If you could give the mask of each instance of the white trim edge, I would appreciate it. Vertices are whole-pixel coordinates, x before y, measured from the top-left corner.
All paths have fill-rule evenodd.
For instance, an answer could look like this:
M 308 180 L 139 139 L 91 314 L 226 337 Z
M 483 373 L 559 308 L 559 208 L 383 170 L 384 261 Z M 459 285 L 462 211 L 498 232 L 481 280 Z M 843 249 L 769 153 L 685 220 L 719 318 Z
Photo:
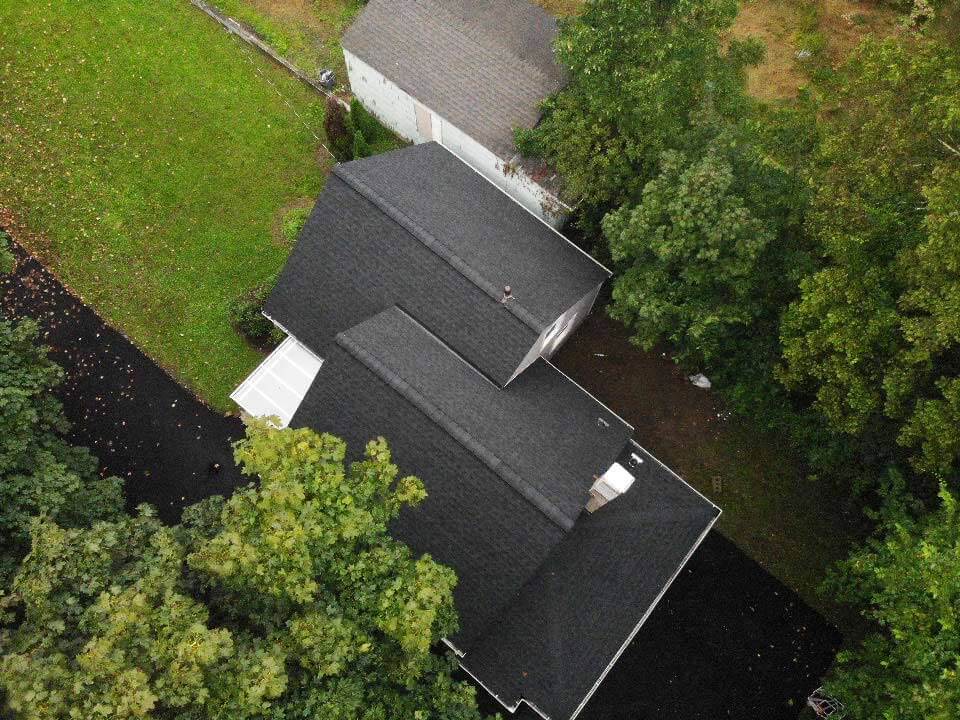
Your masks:
M 707 499 L 719 512 L 702 532 L 696 542 L 683 559 L 681 563 L 641 618 L 638 623 L 576 709 L 568 720 L 575 720 L 594 694 L 646 621 L 699 547 L 713 528 L 723 511 Z M 700 493 L 683 481 L 689 487 L 703 497 Z M 660 461 L 654 458 L 659 464 L 664 465 Z
M 635 429 L 633 426 L 596 397 L 579 383 L 560 369 L 550 360 L 541 356 L 542 360 L 549 365 L 598 404 L 630 429 L 632 434 Z M 627 442 L 633 442 L 631 437 Z M 661 461 L 657 460 L 658 464 Z
M 472 673 L 470 669 L 460 662 L 460 667 L 492 697 L 511 713 L 515 713 L 520 704 L 525 701 L 521 698 L 517 703 L 512 706 L 508 704 L 498 695 L 492 690 L 481 680 L 477 676 Z

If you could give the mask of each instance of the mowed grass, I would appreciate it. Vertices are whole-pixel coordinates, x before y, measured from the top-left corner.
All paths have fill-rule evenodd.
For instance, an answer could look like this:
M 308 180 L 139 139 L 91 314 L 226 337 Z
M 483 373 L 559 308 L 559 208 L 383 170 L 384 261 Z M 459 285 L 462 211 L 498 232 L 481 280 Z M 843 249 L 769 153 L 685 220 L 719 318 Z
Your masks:
M 307 73 L 314 74 L 324 69 L 334 69 L 341 90 L 349 84 L 340 40 L 343 34 L 364 5 L 364 0 L 210 0 L 218 9 L 250 27 L 285 57 Z
M 288 250 L 270 238 L 280 208 L 320 192 L 328 164 L 314 134 L 323 136 L 321 99 L 232 37 L 184 0 L 85 0 L 81 2 L 6 0 L 0 4 L 0 202 L 19 218 L 18 237 L 91 306 L 199 396 L 221 410 L 229 409 L 228 393 L 261 358 L 230 328 L 227 305 L 237 294 L 263 280 L 283 264 Z

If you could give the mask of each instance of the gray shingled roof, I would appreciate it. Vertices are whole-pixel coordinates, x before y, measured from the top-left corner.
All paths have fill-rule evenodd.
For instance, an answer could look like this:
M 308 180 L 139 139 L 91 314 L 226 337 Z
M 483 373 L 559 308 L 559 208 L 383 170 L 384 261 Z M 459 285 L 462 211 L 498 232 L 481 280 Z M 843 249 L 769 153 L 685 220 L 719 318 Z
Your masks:
M 631 489 L 593 514 L 584 514 L 513 601 L 497 617 L 491 620 L 482 636 L 457 647 L 466 653 L 462 665 L 504 704 L 513 707 L 522 699 L 555 720 L 567 720 L 584 705 L 622 649 L 629 641 L 721 513 L 719 509 L 685 483 L 640 446 L 630 442 L 619 461 L 637 477 Z M 634 453 L 642 459 L 640 464 L 631 464 Z
M 466 669 L 509 707 L 525 699 L 555 720 L 568 719 L 588 696 L 720 512 L 628 437 L 630 429 L 550 364 L 540 360 L 506 389 L 497 389 L 411 316 L 395 306 L 338 335 L 316 380 L 290 424 L 332 433 L 346 439 L 353 458 L 359 458 L 366 441 L 379 435 L 389 438 L 396 465 L 424 480 L 429 497 L 420 507 L 405 510 L 390 530 L 416 552 L 430 554 L 459 573 L 455 599 L 462 629 L 452 639 Z M 595 476 L 617 459 L 637 476 L 632 489 L 593 514 L 576 512 Z M 595 418 L 603 417 L 611 427 L 598 426 Z M 643 460 L 633 465 L 632 452 Z
M 568 719 L 586 698 L 717 516 L 718 510 L 628 439 L 632 429 L 546 361 L 537 360 L 507 387 L 502 387 L 552 315 L 567 309 L 604 279 L 607 272 L 439 146 L 426 144 L 335 168 L 265 308 L 271 316 L 326 361 L 291 422 L 344 437 L 355 459 L 373 436 L 388 437 L 398 467 L 423 479 L 429 496 L 420 507 L 404 510 L 391 529 L 417 553 L 429 553 L 458 572 L 455 596 L 462 627 L 452 641 L 465 655 L 463 664 L 509 707 L 524 699 L 555 720 Z M 617 456 L 627 463 L 632 451 L 643 457 L 632 489 L 591 515 L 580 512 L 595 475 L 607 470 Z M 515 286 L 517 299 L 504 305 L 498 298 L 501 283 Z
M 606 470 L 626 444 L 632 429 L 550 365 L 540 360 L 506 389 L 499 390 L 408 314 L 395 306 L 341 334 L 290 425 L 306 426 L 341 436 L 357 454 L 373 436 L 388 437 L 397 465 L 424 480 L 429 497 L 422 507 L 406 512 L 392 530 L 418 552 L 426 552 L 457 569 L 459 582 L 455 595 L 462 622 L 456 642 L 468 642 L 484 629 L 489 619 L 512 599 L 574 524 L 586 502 L 594 476 Z
M 335 167 L 265 308 L 268 315 L 322 356 L 337 334 L 396 304 L 405 308 L 498 384 L 505 385 L 546 326 L 603 282 L 609 272 L 516 203 L 441 146 L 431 142 Z M 511 284 L 516 299 L 506 304 L 500 302 L 505 284 Z
M 367 441 L 381 435 L 389 440 L 394 460 L 403 473 L 416 475 L 424 481 L 429 497 L 418 509 L 405 509 L 391 527 L 392 533 L 418 553 L 429 553 L 438 561 L 456 569 L 458 578 L 454 599 L 461 618 L 457 641 L 467 642 L 483 630 L 491 616 L 504 607 L 547 557 L 552 547 L 563 537 L 564 531 L 523 497 L 504 483 L 479 457 L 455 439 L 339 345 L 332 346 L 323 366 L 291 422 L 291 427 L 309 427 L 337 435 L 347 442 L 352 459 L 359 459 Z
M 483 460 L 498 476 L 564 530 L 570 530 L 586 504 L 593 479 L 608 469 L 632 434 L 632 428 L 545 361 L 539 359 L 505 390 L 491 383 L 433 334 L 396 306 L 339 335 L 337 343 Z
M 563 74 L 553 57 L 552 45 L 557 35 L 557 21 L 541 8 L 525 0 L 372 0 L 343 37 L 343 46 L 429 108 L 505 160 L 516 155 L 512 130 L 518 126 L 533 127 L 539 118 L 539 103 L 563 85 Z

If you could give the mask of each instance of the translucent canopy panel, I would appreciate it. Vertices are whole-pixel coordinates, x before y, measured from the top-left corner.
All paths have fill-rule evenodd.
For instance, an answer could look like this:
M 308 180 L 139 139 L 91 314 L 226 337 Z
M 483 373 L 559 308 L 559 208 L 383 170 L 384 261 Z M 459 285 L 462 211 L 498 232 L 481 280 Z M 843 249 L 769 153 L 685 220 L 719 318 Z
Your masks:
M 279 427 L 286 427 L 289 423 L 314 380 L 323 361 L 290 335 L 285 341 L 264 360 L 230 396 L 245 412 L 252 416 L 277 418 Z

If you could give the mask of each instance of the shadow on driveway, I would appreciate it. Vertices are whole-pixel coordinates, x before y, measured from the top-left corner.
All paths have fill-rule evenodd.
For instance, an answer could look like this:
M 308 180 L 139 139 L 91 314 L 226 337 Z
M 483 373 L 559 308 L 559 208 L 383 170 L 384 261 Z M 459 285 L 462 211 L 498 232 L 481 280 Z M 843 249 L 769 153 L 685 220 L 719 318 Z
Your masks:
M 63 288 L 57 279 L 17 246 L 17 271 L 2 281 L 0 304 L 6 317 L 31 317 L 40 323 L 42 341 L 51 348 L 50 357 L 65 369 L 67 377 L 58 394 L 73 428 L 69 436 L 72 443 L 89 447 L 100 460 L 102 473 L 123 478 L 129 508 L 145 502 L 154 505 L 163 521 L 178 522 L 182 508 L 213 494 L 226 494 L 248 481 L 233 463 L 230 442 L 244 436 L 242 421 L 213 411 L 175 381 L 120 333 L 106 325 L 95 313 Z
M 792 592 L 720 534 L 714 531 L 705 540 L 579 716 L 579 720 L 796 720 L 810 692 L 818 686 L 840 642 L 840 635 Z M 533 720 L 536 714 L 518 711 L 514 717 Z

